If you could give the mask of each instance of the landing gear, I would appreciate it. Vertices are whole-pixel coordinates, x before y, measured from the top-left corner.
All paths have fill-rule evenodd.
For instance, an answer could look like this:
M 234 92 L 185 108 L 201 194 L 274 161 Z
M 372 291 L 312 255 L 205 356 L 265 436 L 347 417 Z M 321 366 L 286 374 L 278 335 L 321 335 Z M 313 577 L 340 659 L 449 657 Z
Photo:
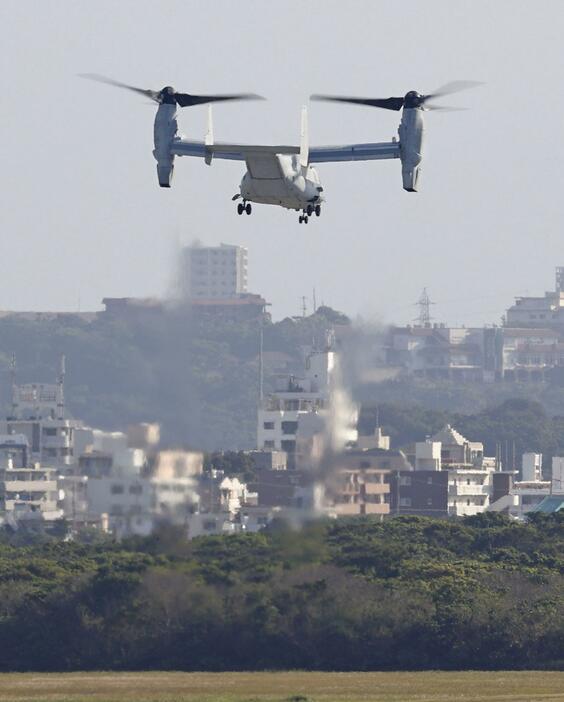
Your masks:
M 313 208 L 311 204 L 308 204 L 306 210 L 308 216 L 311 216 L 313 213 Z
M 317 217 L 319 217 L 321 213 L 321 207 L 319 204 L 315 206 L 315 213 Z
M 251 203 L 246 203 L 245 210 L 247 215 L 250 215 L 252 211 L 252 208 Z
M 308 216 L 306 215 L 300 215 L 299 218 L 299 222 L 300 224 L 303 223 L 307 224 L 308 222 Z
M 237 211 L 238 215 L 242 215 L 244 210 L 244 205 L 241 203 L 240 202 L 237 206 Z
M 238 215 L 242 215 L 244 211 L 247 215 L 251 215 L 252 209 L 251 203 L 247 202 L 242 202 L 244 203 L 238 203 L 237 207 L 237 211 Z

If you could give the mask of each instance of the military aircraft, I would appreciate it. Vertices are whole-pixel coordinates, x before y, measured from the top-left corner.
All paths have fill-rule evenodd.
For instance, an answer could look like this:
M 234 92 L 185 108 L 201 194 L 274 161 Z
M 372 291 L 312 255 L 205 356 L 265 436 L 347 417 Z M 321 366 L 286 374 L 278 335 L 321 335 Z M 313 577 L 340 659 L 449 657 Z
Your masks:
M 403 186 L 407 192 L 416 192 L 419 184 L 424 134 L 423 112 L 430 109 L 457 109 L 435 106 L 432 100 L 478 84 L 468 81 L 451 83 L 428 95 L 422 95 L 415 91 L 408 92 L 405 96 L 379 99 L 318 95 L 311 95 L 312 99 L 349 103 L 403 111 L 399 127 L 399 141 L 394 137 L 390 142 L 370 143 L 358 143 L 335 146 L 309 147 L 307 109 L 302 107 L 300 145 L 271 145 L 224 143 L 214 141 L 211 104 L 208 108 L 208 126 L 204 141 L 186 139 L 178 133 L 177 108 L 234 100 L 264 99 L 255 94 L 197 95 L 180 93 L 168 85 L 158 91 L 136 87 L 96 74 L 81 74 L 82 77 L 134 91 L 153 100 L 158 106 L 154 124 L 154 157 L 157 162 L 158 185 L 169 189 L 173 177 L 175 158 L 186 156 L 200 158 L 209 166 L 216 160 L 233 160 L 246 162 L 246 171 L 232 200 L 238 202 L 236 209 L 238 214 L 252 214 L 252 203 L 274 205 L 299 212 L 299 223 L 307 223 L 312 215 L 320 216 L 324 197 L 320 177 L 312 164 L 331 162 L 345 162 L 390 159 L 401 159 Z

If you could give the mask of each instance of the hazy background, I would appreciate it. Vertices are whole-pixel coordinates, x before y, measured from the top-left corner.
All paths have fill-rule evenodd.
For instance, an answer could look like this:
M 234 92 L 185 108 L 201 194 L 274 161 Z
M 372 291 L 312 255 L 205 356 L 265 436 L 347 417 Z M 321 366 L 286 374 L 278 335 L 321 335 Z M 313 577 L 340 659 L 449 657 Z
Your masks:
M 272 301 L 274 318 L 301 312 L 301 298 L 317 288 L 317 299 L 352 314 L 404 323 L 417 315 L 412 304 L 427 285 L 438 321 L 472 324 L 497 321 L 514 294 L 541 293 L 552 286 L 554 265 L 564 265 L 561 224 L 564 141 L 563 126 L 564 10 L 561 2 L 501 0 L 351 1 L 160 1 L 0 1 L 2 88 L 0 116 L 2 153 L 0 179 L 2 250 L 0 309 L 99 309 L 102 296 L 163 295 L 169 290 L 177 247 L 198 238 L 207 244 L 236 243 L 249 247 L 250 288 Z M 151 150 L 154 109 L 142 97 L 78 79 L 79 72 L 99 72 L 142 87 L 158 89 L 168 83 L 185 92 L 257 91 L 270 101 L 214 107 L 215 139 L 273 143 L 298 141 L 300 107 L 312 91 L 387 97 L 415 89 L 425 93 L 452 79 L 485 80 L 486 86 L 444 99 L 442 103 L 472 107 L 471 111 L 427 115 L 428 139 L 421 193 L 412 195 L 402 191 L 399 162 L 319 165 L 327 200 L 322 217 L 300 227 L 296 213 L 257 205 L 251 217 L 238 217 L 231 199 L 244 171 L 244 163 L 216 162 L 210 169 L 196 159 L 178 159 L 172 190 L 159 189 Z M 310 141 L 317 144 L 389 140 L 397 131 L 398 112 L 312 103 L 310 110 Z M 206 107 L 181 110 L 180 130 L 190 138 L 204 137 Z

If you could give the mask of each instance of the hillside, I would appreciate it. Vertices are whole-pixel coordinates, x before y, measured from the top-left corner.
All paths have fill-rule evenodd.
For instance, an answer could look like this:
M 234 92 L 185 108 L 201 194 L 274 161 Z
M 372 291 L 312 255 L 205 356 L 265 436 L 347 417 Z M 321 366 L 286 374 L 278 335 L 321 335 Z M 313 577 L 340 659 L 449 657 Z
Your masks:
M 165 442 L 211 450 L 223 448 L 237 449 L 254 447 L 256 434 L 256 408 L 258 393 L 258 358 L 260 325 L 259 321 L 233 322 L 221 317 L 205 316 L 197 318 L 182 310 L 172 310 L 165 314 L 118 321 L 102 313 L 88 320 L 78 315 L 38 316 L 34 319 L 11 316 L 0 318 L 0 397 L 4 414 L 10 403 L 10 357 L 16 353 L 19 382 L 54 382 L 61 354 L 65 353 L 67 364 L 66 393 L 67 407 L 71 415 L 101 428 L 120 429 L 134 421 L 159 421 L 162 425 Z M 284 352 L 290 365 L 299 370 L 303 365 L 302 347 L 317 339 L 322 340 L 336 314 L 328 308 L 320 308 L 317 314 L 303 319 L 285 319 L 278 323 L 264 322 L 264 350 Z M 275 367 L 265 365 L 265 389 L 270 388 Z

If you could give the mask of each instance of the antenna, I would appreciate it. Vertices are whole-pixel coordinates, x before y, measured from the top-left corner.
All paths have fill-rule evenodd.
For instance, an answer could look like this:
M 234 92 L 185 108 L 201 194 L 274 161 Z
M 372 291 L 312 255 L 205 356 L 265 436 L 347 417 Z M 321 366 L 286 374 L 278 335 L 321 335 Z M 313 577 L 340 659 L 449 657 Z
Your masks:
M 302 299 L 302 317 L 306 318 L 307 307 L 306 300 L 306 296 L 302 296 L 301 301 Z
M 419 307 L 419 316 L 413 321 L 418 321 L 421 326 L 425 327 L 429 327 L 431 322 L 432 318 L 430 314 L 430 306 L 434 304 L 430 299 L 426 288 L 424 288 L 419 299 L 415 304 Z
M 60 358 L 60 371 L 58 379 L 57 407 L 58 419 L 64 419 L 64 383 L 66 371 L 66 361 L 65 356 L 63 353 Z
M 313 304 L 313 314 L 315 314 L 317 310 L 316 295 L 316 290 L 314 286 L 313 288 L 313 296 L 312 300 Z

